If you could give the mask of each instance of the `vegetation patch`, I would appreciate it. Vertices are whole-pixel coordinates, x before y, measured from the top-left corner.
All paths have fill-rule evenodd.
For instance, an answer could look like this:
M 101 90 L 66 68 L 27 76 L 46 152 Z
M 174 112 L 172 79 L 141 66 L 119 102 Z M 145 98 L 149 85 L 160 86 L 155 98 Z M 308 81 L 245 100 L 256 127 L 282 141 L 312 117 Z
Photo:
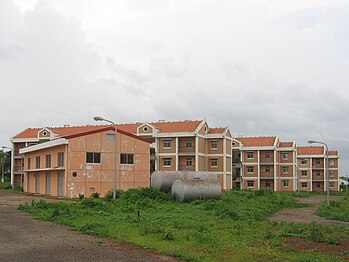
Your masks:
M 316 214 L 327 219 L 344 221 L 349 222 L 349 195 L 346 191 L 344 199 L 339 201 L 330 201 L 330 206 L 328 207 L 326 201 L 320 204 L 322 205 L 317 209 Z
M 291 237 L 296 237 L 308 242 L 323 243 L 338 247 L 343 239 L 348 239 L 349 229 L 340 227 L 326 226 L 315 224 L 306 225 L 272 222 L 266 220 L 270 215 L 282 208 L 296 208 L 302 206 L 295 201 L 292 193 L 280 193 L 262 190 L 258 191 L 232 191 L 223 193 L 220 200 L 196 201 L 189 203 L 179 203 L 172 200 L 169 195 L 154 189 L 145 189 L 133 189 L 126 192 L 117 194 L 117 199 L 113 200 L 110 196 L 98 198 L 85 198 L 76 203 L 51 202 L 47 203 L 43 201 L 22 205 L 18 208 L 24 211 L 29 212 L 40 219 L 67 225 L 76 228 L 82 232 L 89 234 L 132 243 L 187 260 L 196 261 L 264 261 L 268 260 L 281 261 L 333 261 L 332 254 L 311 250 L 304 250 L 296 251 L 291 248 L 287 248 L 286 240 Z

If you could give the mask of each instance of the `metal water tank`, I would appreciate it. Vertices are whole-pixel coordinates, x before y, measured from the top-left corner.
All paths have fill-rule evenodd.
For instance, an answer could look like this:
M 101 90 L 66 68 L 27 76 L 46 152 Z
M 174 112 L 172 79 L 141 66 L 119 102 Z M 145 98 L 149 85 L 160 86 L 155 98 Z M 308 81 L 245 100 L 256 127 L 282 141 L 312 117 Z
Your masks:
M 197 179 L 191 179 L 189 180 L 176 180 L 172 186 L 172 197 L 180 202 L 184 202 L 201 199 L 201 200 L 214 199 L 219 199 L 221 195 L 221 187 L 219 181 L 213 181 Z
M 218 175 L 207 172 L 199 171 L 156 171 L 152 173 L 151 178 L 151 187 L 159 189 L 160 191 L 167 192 L 171 191 L 171 188 L 175 181 L 179 180 L 198 179 L 212 181 L 219 181 L 217 176 Z

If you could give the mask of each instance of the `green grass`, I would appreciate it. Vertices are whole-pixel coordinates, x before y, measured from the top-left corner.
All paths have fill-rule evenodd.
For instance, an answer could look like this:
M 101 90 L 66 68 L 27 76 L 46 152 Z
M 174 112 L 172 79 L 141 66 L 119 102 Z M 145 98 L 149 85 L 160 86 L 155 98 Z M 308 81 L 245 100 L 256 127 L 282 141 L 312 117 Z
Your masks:
M 316 214 L 322 217 L 333 220 L 337 220 L 349 222 L 349 194 L 346 194 L 346 195 L 343 200 L 337 201 L 330 201 L 330 205 L 328 208 L 326 200 L 324 201 L 318 209 L 317 208 Z
M 8 182 L 0 182 L 0 189 L 11 189 L 11 184 Z
M 302 206 L 295 202 L 292 194 L 263 191 L 232 191 L 223 193 L 221 200 L 195 201 L 188 203 L 178 203 L 170 200 L 168 195 L 152 189 L 134 189 L 121 194 L 115 201 L 108 198 L 87 198 L 78 203 L 47 203 L 43 201 L 22 205 L 19 209 L 31 213 L 38 218 L 70 226 L 88 234 L 105 237 L 110 239 L 132 243 L 187 260 L 199 261 L 341 261 L 339 257 L 335 260 L 333 254 L 325 254 L 315 250 L 299 251 L 285 245 L 284 241 L 289 237 L 300 237 L 306 241 L 317 242 L 323 242 L 333 245 L 338 245 L 340 239 L 349 237 L 349 229 L 315 224 L 305 225 L 271 222 L 266 219 L 273 213 L 282 208 L 296 208 Z

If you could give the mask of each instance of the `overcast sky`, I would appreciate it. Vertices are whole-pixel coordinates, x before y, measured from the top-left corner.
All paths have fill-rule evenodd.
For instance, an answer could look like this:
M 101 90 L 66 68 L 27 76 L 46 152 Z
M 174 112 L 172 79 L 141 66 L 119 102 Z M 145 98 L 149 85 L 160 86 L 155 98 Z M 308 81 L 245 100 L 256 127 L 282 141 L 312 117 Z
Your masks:
M 307 139 L 317 139 L 328 143 L 331 149 L 340 149 L 340 175 L 349 175 L 349 91 L 349 2 L 330 0 L 225 0 L 73 0 L 0 0 L 0 67 L 1 109 L 0 145 L 10 145 L 9 138 L 27 127 L 33 127 L 94 124 L 92 116 L 100 115 L 120 123 L 166 120 L 207 119 L 211 126 L 230 127 L 234 135 L 256 136 L 261 135 L 277 135 L 284 141 L 296 139 L 298 145 L 306 145 Z

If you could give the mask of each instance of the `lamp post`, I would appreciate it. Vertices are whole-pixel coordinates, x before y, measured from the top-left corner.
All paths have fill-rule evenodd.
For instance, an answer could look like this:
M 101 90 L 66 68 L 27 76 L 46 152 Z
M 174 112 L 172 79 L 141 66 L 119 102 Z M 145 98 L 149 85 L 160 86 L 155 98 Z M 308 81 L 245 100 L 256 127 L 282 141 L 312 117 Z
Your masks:
M 4 170 L 5 162 L 5 158 L 4 156 L 2 167 L 2 177 L 1 181 L 4 182 Z M 6 146 L 2 146 L 2 149 L 9 149 L 11 152 L 11 157 L 13 154 L 13 149 L 9 147 Z M 13 181 L 14 183 L 13 179 L 14 181 L 13 176 L 13 172 L 11 172 L 11 180 L 12 190 L 14 187 L 14 185 Z M 13 163 L 12 164 L 13 166 Z
M 116 199 L 116 181 L 117 159 L 117 130 L 116 126 L 114 122 L 103 118 L 104 117 L 96 116 L 93 119 L 96 121 L 104 121 L 112 124 L 113 126 L 114 124 L 115 132 L 114 149 L 114 172 L 113 189 L 113 199 Z
M 327 205 L 329 208 L 330 204 L 330 193 L 329 172 L 329 168 L 328 151 L 328 147 L 326 143 L 320 141 L 310 140 L 307 142 L 310 144 L 321 144 L 325 146 L 326 152 L 326 171 L 325 169 L 327 179 L 326 183 L 327 187 Z

